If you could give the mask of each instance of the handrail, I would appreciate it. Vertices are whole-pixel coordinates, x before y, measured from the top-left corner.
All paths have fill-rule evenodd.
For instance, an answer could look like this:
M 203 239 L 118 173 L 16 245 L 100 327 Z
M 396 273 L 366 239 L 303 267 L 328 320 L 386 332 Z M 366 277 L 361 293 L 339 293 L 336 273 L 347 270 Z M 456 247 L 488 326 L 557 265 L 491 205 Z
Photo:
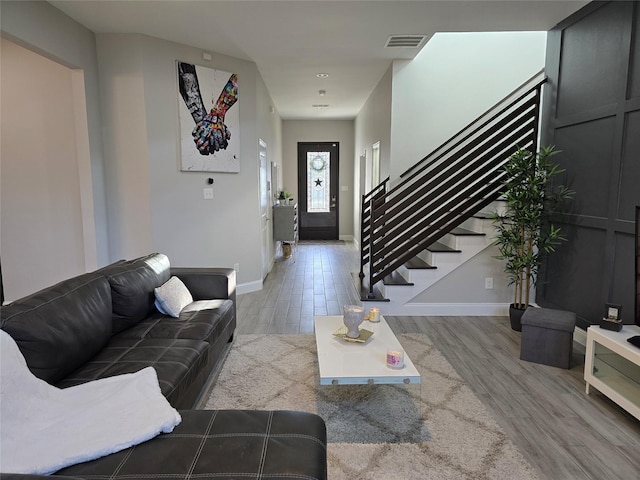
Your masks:
M 522 87 L 533 82 L 538 73 L 402 174 L 400 182 L 389 189 L 389 177 L 361 198 L 361 239 L 360 278 L 365 279 L 365 266 L 368 270 L 368 296 L 374 298 L 374 285 L 433 243 L 499 197 L 506 179 L 502 166 L 517 148 L 526 148 L 537 152 L 540 110 L 541 90 L 547 79 L 543 79 L 522 93 Z

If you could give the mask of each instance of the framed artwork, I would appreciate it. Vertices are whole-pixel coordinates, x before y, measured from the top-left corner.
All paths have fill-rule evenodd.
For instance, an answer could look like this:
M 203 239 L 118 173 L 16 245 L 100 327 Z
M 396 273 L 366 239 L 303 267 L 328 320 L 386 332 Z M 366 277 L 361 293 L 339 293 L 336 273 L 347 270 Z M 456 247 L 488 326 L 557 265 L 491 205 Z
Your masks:
M 181 171 L 194 171 L 238 173 L 240 165 L 239 156 L 239 98 L 236 74 L 178 61 L 176 65 L 177 72 L 180 133 Z

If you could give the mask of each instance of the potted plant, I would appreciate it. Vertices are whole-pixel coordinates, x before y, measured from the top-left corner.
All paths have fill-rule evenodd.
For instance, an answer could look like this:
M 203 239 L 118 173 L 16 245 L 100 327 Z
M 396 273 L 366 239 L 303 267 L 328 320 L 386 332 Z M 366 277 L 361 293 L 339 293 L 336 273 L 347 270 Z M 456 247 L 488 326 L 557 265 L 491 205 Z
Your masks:
M 287 191 L 283 190 L 280 190 L 278 194 L 278 199 L 280 204 L 285 205 L 292 204 L 293 201 L 293 197 L 291 193 Z
M 493 217 L 493 223 L 497 231 L 495 243 L 500 254 L 494 257 L 505 261 L 504 270 L 514 288 L 514 300 L 510 308 L 511 325 L 514 330 L 521 331 L 520 320 L 525 310 L 529 307 L 531 286 L 535 283 L 542 255 L 554 251 L 556 246 L 567 239 L 561 234 L 561 229 L 550 222 L 550 216 L 559 202 L 573 198 L 574 192 L 564 185 L 553 185 L 552 178 L 564 172 L 551 158 L 559 152 L 552 146 L 542 148 L 537 154 L 520 148 L 511 156 L 503 167 L 508 176 L 503 191 L 503 199 L 506 203 L 504 213 L 496 213 Z

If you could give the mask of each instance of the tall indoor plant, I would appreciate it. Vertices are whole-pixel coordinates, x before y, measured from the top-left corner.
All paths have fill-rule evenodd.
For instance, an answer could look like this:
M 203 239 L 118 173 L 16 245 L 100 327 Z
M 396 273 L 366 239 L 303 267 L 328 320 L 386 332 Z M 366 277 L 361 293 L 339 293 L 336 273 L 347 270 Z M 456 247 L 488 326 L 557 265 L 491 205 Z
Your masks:
M 496 213 L 492 219 L 498 233 L 495 242 L 499 252 L 497 258 L 505 261 L 505 272 L 514 288 L 514 301 L 510 309 L 511 326 L 514 330 L 521 331 L 520 319 L 530 302 L 530 289 L 536 279 L 542 255 L 554 251 L 555 246 L 566 239 L 561 233 L 561 229 L 550 222 L 550 216 L 559 202 L 573 197 L 574 193 L 564 185 L 553 185 L 552 178 L 565 171 L 551 158 L 559 152 L 554 146 L 544 147 L 536 154 L 524 149 L 518 149 L 508 160 L 503 169 L 507 176 L 503 196 L 506 206 L 504 213 Z

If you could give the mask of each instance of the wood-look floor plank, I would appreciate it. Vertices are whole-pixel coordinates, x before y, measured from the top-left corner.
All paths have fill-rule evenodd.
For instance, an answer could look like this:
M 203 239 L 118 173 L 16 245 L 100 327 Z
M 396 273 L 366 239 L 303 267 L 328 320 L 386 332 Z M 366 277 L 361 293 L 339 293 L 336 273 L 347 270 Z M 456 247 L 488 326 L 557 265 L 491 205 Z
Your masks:
M 512 330 L 507 317 L 386 316 L 386 320 L 395 333 L 425 333 L 494 417 L 513 443 L 536 470 L 541 480 L 627 480 L 640 478 L 640 422 L 595 390 L 589 396 L 584 393 L 584 349 L 575 344 L 571 369 L 567 370 L 519 360 L 521 334 Z M 278 258 L 261 291 L 238 295 L 238 334 L 312 334 L 314 315 L 340 314 L 344 304 L 361 304 L 351 274 L 359 269 L 358 253 L 351 244 L 337 245 L 320 245 L 299 243 L 290 259 Z

